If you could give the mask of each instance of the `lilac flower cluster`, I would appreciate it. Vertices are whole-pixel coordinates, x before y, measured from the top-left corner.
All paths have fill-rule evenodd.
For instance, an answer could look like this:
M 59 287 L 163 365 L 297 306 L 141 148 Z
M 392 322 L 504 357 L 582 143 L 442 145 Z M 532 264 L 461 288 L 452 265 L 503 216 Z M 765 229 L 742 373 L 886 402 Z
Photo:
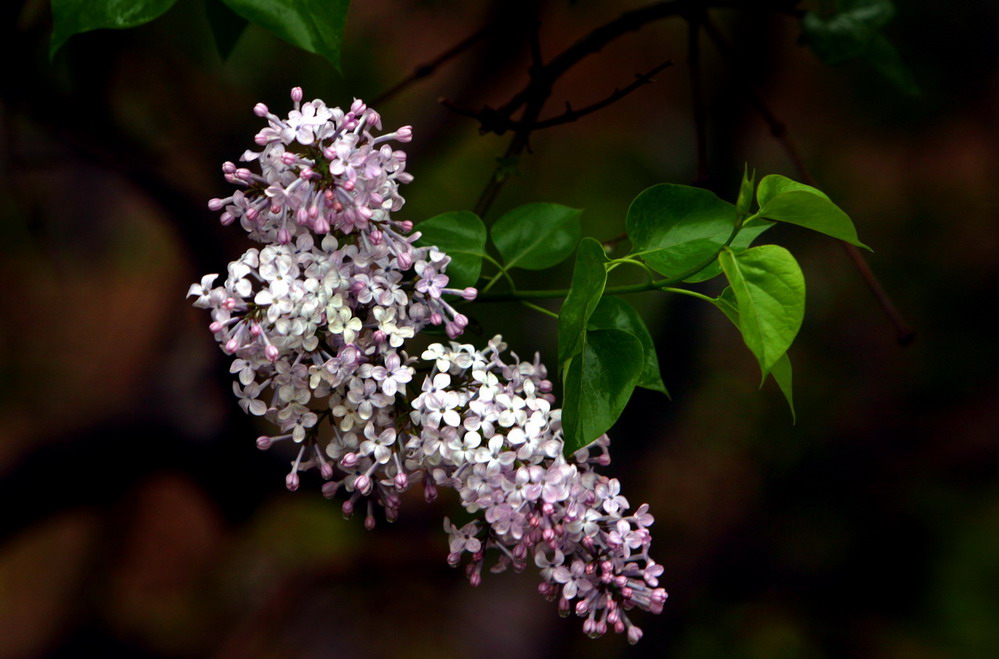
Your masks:
M 403 492 L 419 482 L 430 500 L 440 487 L 455 488 L 466 511 L 478 516 L 460 528 L 445 520 L 450 539 L 449 563 L 457 566 L 468 553 L 467 573 L 473 584 L 479 583 L 486 549 L 499 550 L 495 571 L 524 568 L 532 559 L 542 574 L 541 593 L 585 618 L 584 631 L 597 636 L 612 628 L 636 642 L 642 634 L 624 612 L 633 606 L 659 613 L 667 596 L 657 580 L 663 569 L 648 556 L 652 518 L 645 504 L 630 515 L 618 481 L 596 473 L 592 467 L 609 463 L 606 437 L 568 459 L 564 458 L 560 416 L 542 363 L 500 358 L 506 346 L 496 336 L 483 351 L 456 342 L 430 344 L 417 359 L 402 348 L 428 325 L 443 326 L 449 338 L 456 339 L 469 322 L 448 300 L 473 300 L 477 290 L 448 288 L 448 256 L 435 247 L 417 246 L 411 223 L 391 218 L 405 203 L 397 188 L 412 178 L 405 170 L 405 154 L 386 143 L 410 141 L 410 127 L 375 137 L 381 117 L 356 99 L 347 112 L 316 100 L 302 104 L 301 88 L 292 89 L 293 111 L 281 119 L 259 103 L 254 112 L 269 123 L 255 138 L 262 151 L 246 151 L 241 161 L 258 165 L 259 173 L 227 161 L 222 167 L 226 180 L 240 187 L 231 196 L 208 203 L 226 225 L 237 221 L 262 248 L 251 248 L 229 265 L 225 281 L 216 286 L 217 274 L 207 275 L 188 289 L 196 307 L 211 310 L 211 331 L 224 352 L 232 356 L 233 392 L 246 413 L 267 418 L 280 432 L 256 440 L 261 450 L 286 439 L 299 446 L 285 482 L 290 491 L 299 488 L 301 471 L 317 468 L 328 498 L 342 494 L 345 515 L 365 505 L 365 526 L 373 528 L 376 503 L 390 521 L 397 517 Z M 422 377 L 420 393 L 408 391 Z

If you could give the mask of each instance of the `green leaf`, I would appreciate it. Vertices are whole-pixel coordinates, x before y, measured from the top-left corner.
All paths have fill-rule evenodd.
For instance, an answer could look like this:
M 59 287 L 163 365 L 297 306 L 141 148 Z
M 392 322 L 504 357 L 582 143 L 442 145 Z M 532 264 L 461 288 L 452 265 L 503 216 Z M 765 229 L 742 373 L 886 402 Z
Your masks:
M 602 245 L 594 239 L 588 237 L 579 242 L 570 289 L 559 311 L 558 334 L 559 363 L 564 373 L 564 368 L 569 359 L 582 352 L 585 341 L 586 328 L 590 318 L 600 299 L 606 284 L 607 276 L 606 266 L 607 258 Z
M 571 358 L 564 382 L 562 421 L 566 455 L 573 453 L 596 439 L 610 428 L 618 418 L 629 400 L 643 367 L 643 350 L 639 339 L 627 332 L 615 329 L 603 329 L 588 332 L 580 353 Z
M 792 373 L 790 361 L 786 352 L 774 363 L 769 375 L 776 381 L 789 406 L 792 416 L 792 422 L 796 422 L 796 414 L 793 402 Z M 730 287 L 726 287 L 720 295 L 712 300 L 716 307 L 720 309 L 737 328 L 740 326 L 739 321 L 740 316 L 738 306 L 734 293 Z
M 903 92 L 912 95 L 920 93 L 918 86 L 896 50 L 881 33 L 881 29 L 893 18 L 895 9 L 892 0 L 838 0 L 836 12 L 828 15 L 806 12 L 801 19 L 803 38 L 817 56 L 828 64 L 835 65 L 854 59 L 862 59 L 870 64 Z
M 766 176 L 760 181 L 757 190 L 757 202 L 760 207 L 764 206 L 772 199 L 784 193 L 795 191 L 806 191 L 825 199 L 828 200 L 828 196 L 818 188 L 798 182 L 784 176 L 775 174 Z
M 865 249 L 871 249 L 859 241 L 854 224 L 847 214 L 829 200 L 825 194 L 812 187 L 775 175 L 764 178 L 761 182 L 757 194 L 761 208 L 757 215 L 769 219 L 801 226 L 839 239 Z
M 641 317 L 631 304 L 618 297 L 602 297 L 589 319 L 588 330 L 615 329 L 627 332 L 639 340 L 643 350 L 643 363 L 637 386 L 660 392 L 669 396 L 660 374 L 657 354 L 649 331 Z
M 763 245 L 738 253 L 726 248 L 719 257 L 722 268 L 730 284 L 738 311 L 738 327 L 746 344 L 756 357 L 764 377 L 769 374 L 777 361 L 789 348 L 800 327 L 804 313 L 805 287 L 803 274 L 793 256 L 784 248 L 774 245 Z
M 729 246 L 735 252 L 739 252 L 749 248 L 753 241 L 776 223 L 757 217 L 750 217 L 744 224 Z M 685 279 L 686 283 L 695 283 L 709 280 L 721 274 L 721 267 L 717 260 L 694 275 Z
M 162 15 L 175 4 L 176 0 L 50 0 L 53 18 L 53 34 L 50 46 L 50 59 L 54 57 L 59 50 L 72 35 L 99 29 L 121 29 L 134 27 L 148 22 Z
M 236 14 L 219 0 L 205 0 L 205 11 L 214 39 L 216 48 L 222 61 L 228 59 L 248 24 L 247 20 Z
M 771 371 L 771 375 L 777 383 L 789 406 L 792 417 L 792 423 L 796 423 L 796 414 L 793 399 L 792 376 L 792 365 L 786 352 L 775 363 Z
M 864 59 L 870 64 L 883 76 L 891 82 L 900 91 L 911 96 L 919 95 L 921 90 L 913 75 L 912 71 L 906 66 L 896 48 L 883 36 L 877 35 L 869 44 L 864 53 Z
M 250 22 L 262 26 L 293 45 L 324 57 L 339 70 L 342 39 L 350 0 L 222 0 L 230 9 Z
M 484 255 L 487 232 L 484 224 L 478 216 L 468 211 L 455 211 L 441 214 L 428 219 L 418 224 L 415 228 L 423 234 L 415 243 L 420 246 L 436 246 L 452 258 L 446 272 L 449 279 L 449 288 L 463 288 L 474 285 L 479 279 Z
M 829 64 L 838 64 L 848 60 L 862 56 L 872 39 L 877 35 L 879 30 L 894 17 L 894 6 L 891 0 L 840 0 L 837 4 L 838 11 L 830 15 L 823 16 L 813 12 L 806 12 L 802 18 L 802 26 L 805 40 L 818 57 Z
M 630 206 L 627 217 L 627 232 L 634 246 L 634 252 L 654 269 L 665 276 L 682 278 L 710 262 L 732 234 L 736 220 L 735 206 L 722 200 L 711 192 L 700 188 L 670 184 L 660 184 L 647 189 L 638 195 Z
M 491 229 L 491 237 L 507 268 L 517 267 L 530 270 L 540 270 L 554 266 L 570 256 L 579 242 L 581 231 L 580 220 L 581 210 L 550 203 L 533 203 L 520 206 L 508 212 L 498 219 Z
M 736 204 L 736 209 L 737 217 L 741 219 L 745 218 L 749 215 L 753 198 L 753 192 L 755 180 L 755 171 L 750 175 L 747 164 L 744 168 L 744 175 L 741 182 Z

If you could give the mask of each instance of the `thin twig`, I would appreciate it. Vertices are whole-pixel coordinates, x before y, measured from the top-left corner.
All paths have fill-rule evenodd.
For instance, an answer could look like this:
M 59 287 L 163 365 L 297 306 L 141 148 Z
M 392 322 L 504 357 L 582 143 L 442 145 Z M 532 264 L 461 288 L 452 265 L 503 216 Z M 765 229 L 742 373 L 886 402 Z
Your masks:
M 750 101 L 760 114 L 773 136 L 782 146 L 798 171 L 802 181 L 809 185 L 816 186 L 816 182 L 795 144 L 789 134 L 785 123 L 778 119 L 772 110 L 757 92 L 748 78 L 734 53 L 729 47 L 723 36 L 709 18 L 705 17 L 703 27 L 731 68 L 743 79 Z M 902 316 L 856 246 L 840 241 L 847 255 L 853 263 L 895 330 L 897 343 L 901 346 L 909 345 L 915 338 L 915 332 Z
M 377 97 L 370 104 L 377 107 L 396 95 L 414 83 L 433 74 L 442 65 L 468 49 L 494 29 L 496 25 L 491 23 L 484 26 L 430 61 L 417 66 L 411 74 Z
M 674 63 L 668 60 L 643 74 L 636 74 L 633 82 L 621 89 L 616 88 L 610 95 L 602 100 L 575 111 L 567 102 L 567 110 L 562 114 L 535 123 L 530 129 L 534 130 L 543 129 L 575 121 L 583 117 L 606 107 L 620 100 L 637 89 L 654 81 L 653 77 Z M 520 122 L 514 122 L 515 126 Z

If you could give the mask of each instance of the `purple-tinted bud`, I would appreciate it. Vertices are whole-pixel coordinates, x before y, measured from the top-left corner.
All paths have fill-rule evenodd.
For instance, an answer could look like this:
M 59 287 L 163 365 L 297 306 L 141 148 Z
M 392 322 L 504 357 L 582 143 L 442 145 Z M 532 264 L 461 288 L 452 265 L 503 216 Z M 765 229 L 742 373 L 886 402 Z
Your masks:
M 341 466 L 348 470 L 353 469 L 357 465 L 358 461 L 358 457 L 356 453 L 352 452 L 349 452 L 343 456 L 340 461 Z
M 230 297 L 222 301 L 222 308 L 228 311 L 231 311 L 235 309 L 238 303 L 234 298 Z
M 615 609 L 614 610 L 610 610 L 607 616 L 607 621 L 611 624 L 616 626 L 619 621 L 620 623 L 620 612 Z
M 377 229 L 373 229 L 368 234 L 371 241 L 373 245 L 380 245 L 383 240 L 383 233 Z
M 438 494 L 437 489 L 434 483 L 427 481 L 424 487 L 424 497 L 426 502 L 430 503 L 436 500 Z
M 284 245 L 291 242 L 291 233 L 287 228 L 283 227 L 278 231 L 277 240 L 278 244 Z
M 269 113 L 269 109 L 265 104 L 261 103 L 257 103 L 253 109 L 254 114 L 259 117 L 264 117 Z
M 400 490 L 405 490 L 408 486 L 409 479 L 405 472 L 398 472 L 394 478 L 394 483 L 396 487 Z
M 236 165 L 232 161 L 227 161 L 223 163 L 222 168 L 223 173 L 230 174 L 234 173 L 237 169 Z
M 382 344 L 388 339 L 387 335 L 384 331 L 380 330 L 376 330 L 372 335 L 373 341 L 377 344 Z
M 330 224 L 324 216 L 320 216 L 315 219 L 313 226 L 313 230 L 319 234 L 324 234 L 329 233 L 330 229 Z
M 627 637 L 629 644 L 634 645 L 638 643 L 641 639 L 643 635 L 642 630 L 638 627 L 633 625 L 628 628 Z
M 262 328 L 260 327 L 259 323 L 254 322 L 250 324 L 250 329 L 249 329 L 251 336 L 255 337 L 259 337 L 263 332 Z
M 412 127 L 407 125 L 400 128 L 396 131 L 396 140 L 402 143 L 407 143 L 411 141 L 413 134 Z
M 342 183 L 341 186 L 344 190 L 348 192 L 353 191 L 355 187 L 355 183 L 351 180 L 347 180 Z
M 296 472 L 290 472 L 286 477 L 286 486 L 288 490 L 294 492 L 299 488 L 300 482 L 299 478 Z
M 481 573 L 477 571 L 471 573 L 468 577 L 470 584 L 474 587 L 478 587 L 481 583 Z
M 227 226 L 231 224 L 235 220 L 235 216 L 227 211 L 221 214 L 220 218 L 220 222 L 223 226 Z
M 559 598 L 557 609 L 560 616 L 564 618 L 568 616 L 570 611 L 570 601 L 563 596 Z
M 575 607 L 575 611 L 576 615 L 582 617 L 588 612 L 589 608 L 589 599 L 581 599 L 576 602 Z
M 475 299 L 478 292 L 476 288 L 472 287 L 466 287 L 462 292 L 461 297 L 467 301 L 471 301 Z
M 277 347 L 272 344 L 268 344 L 265 348 L 264 352 L 266 357 L 269 361 L 273 362 L 277 360 L 279 356 L 279 351 Z
M 400 269 L 404 271 L 412 267 L 413 261 L 412 255 L 410 251 L 402 251 L 397 256 L 397 262 Z
M 342 513 L 345 518 L 349 518 L 353 515 L 354 509 L 354 504 L 352 500 L 346 500 L 342 505 Z
M 357 476 L 354 482 L 355 489 L 363 494 L 367 494 L 371 488 L 371 480 L 366 474 L 362 474 Z
M 261 450 L 267 450 L 272 444 L 272 438 L 268 436 L 261 436 L 257 438 L 256 443 L 257 448 Z
M 252 207 L 247 209 L 245 213 L 245 217 L 252 222 L 256 221 L 259 215 L 258 209 Z
M 322 485 L 321 490 L 322 494 L 325 498 L 330 499 L 334 498 L 337 491 L 341 483 L 333 481 L 335 482 L 327 482 Z
M 224 347 L 224 351 L 228 354 L 232 354 L 236 352 L 239 348 L 239 344 L 238 340 L 234 337 L 227 341 Z
M 321 477 L 325 480 L 329 480 L 333 475 L 333 467 L 329 463 L 324 461 L 320 466 L 320 471 Z
M 432 312 L 430 316 L 430 323 L 435 326 L 439 325 L 443 322 L 443 318 L 440 313 L 436 312 Z
M 218 321 L 214 321 L 209 325 L 209 329 L 212 334 L 218 333 L 223 329 L 225 325 Z
M 370 513 L 365 517 L 364 524 L 366 530 L 371 531 L 375 529 L 376 523 L 375 517 Z
M 214 198 L 208 201 L 208 208 L 212 211 L 218 211 L 225 207 L 225 200 L 218 198 Z
M 303 91 L 301 87 L 292 87 L 291 94 L 291 98 L 294 103 L 300 103 L 303 97 Z

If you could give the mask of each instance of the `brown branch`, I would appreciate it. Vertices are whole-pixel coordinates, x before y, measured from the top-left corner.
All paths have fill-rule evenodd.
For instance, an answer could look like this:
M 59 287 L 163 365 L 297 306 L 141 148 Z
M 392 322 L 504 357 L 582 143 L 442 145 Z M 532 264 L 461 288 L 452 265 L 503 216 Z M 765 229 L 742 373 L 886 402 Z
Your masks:
M 642 86 L 654 82 L 653 77 L 673 64 L 672 61 L 667 60 L 644 74 L 636 74 L 634 81 L 622 89 L 616 89 L 607 97 L 602 100 L 578 110 L 574 110 L 567 104 L 567 110 L 562 114 L 536 123 L 530 128 L 534 130 L 547 128 L 575 121 L 583 117 L 606 107 L 620 100 Z
M 411 74 L 377 97 L 370 104 L 376 107 L 385 102 L 416 82 L 433 74 L 442 65 L 467 50 L 495 28 L 495 24 L 489 23 L 439 55 L 431 61 L 418 65 Z
M 786 126 L 774 113 L 764 100 L 756 91 L 734 53 L 729 47 L 724 37 L 713 23 L 705 16 L 703 27 L 731 68 L 743 79 L 750 101 L 763 118 L 775 140 L 780 143 L 798 171 L 802 181 L 809 185 L 816 186 L 816 182 L 799 151 L 789 134 Z M 901 346 L 909 345 L 915 338 L 915 332 L 902 316 L 858 249 L 853 245 L 840 241 L 847 255 L 853 263 L 895 330 L 897 343 Z

